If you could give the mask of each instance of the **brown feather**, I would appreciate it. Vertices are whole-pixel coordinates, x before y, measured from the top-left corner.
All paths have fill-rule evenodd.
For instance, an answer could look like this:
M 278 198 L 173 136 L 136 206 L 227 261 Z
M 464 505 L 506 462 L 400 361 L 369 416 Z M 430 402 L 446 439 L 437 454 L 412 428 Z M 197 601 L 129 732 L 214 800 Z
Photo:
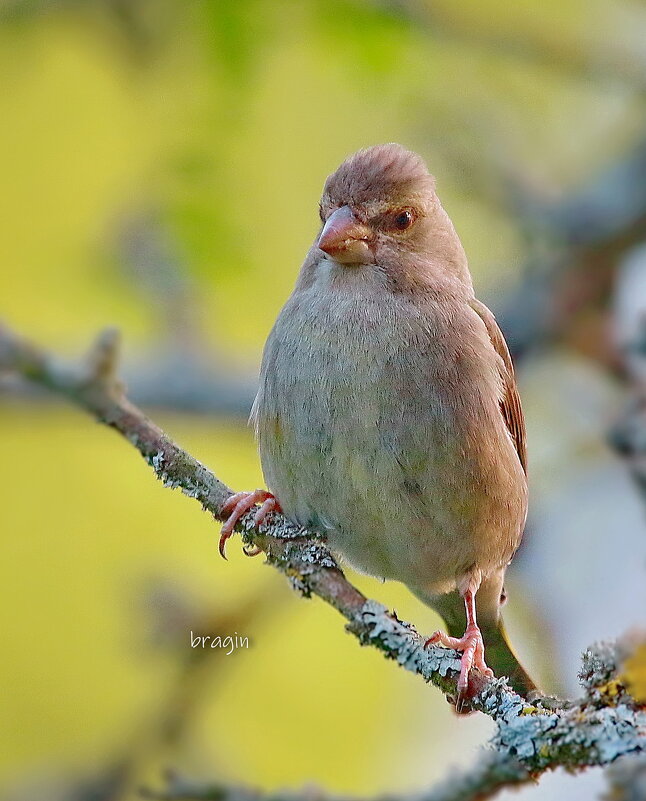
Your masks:
M 501 402 L 501 411 L 513 441 L 525 474 L 527 474 L 526 430 L 523 412 L 515 378 L 514 368 L 507 344 L 493 314 L 484 303 L 474 298 L 469 303 L 483 321 L 488 332 L 493 347 L 501 358 L 501 377 L 503 382 L 504 392 Z
M 323 204 L 356 204 L 390 196 L 409 196 L 419 193 L 434 194 L 435 183 L 421 157 L 397 144 L 391 143 L 361 150 L 350 157 L 326 180 L 323 196 Z

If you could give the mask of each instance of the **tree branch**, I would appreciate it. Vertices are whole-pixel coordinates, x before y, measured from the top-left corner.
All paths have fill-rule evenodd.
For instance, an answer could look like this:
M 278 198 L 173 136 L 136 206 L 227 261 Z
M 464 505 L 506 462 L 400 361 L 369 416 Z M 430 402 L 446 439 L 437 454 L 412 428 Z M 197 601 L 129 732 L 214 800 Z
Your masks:
M 533 781 L 532 773 L 515 758 L 489 750 L 474 768 L 450 779 L 429 790 L 407 796 L 381 796 L 369 801 L 483 801 L 502 789 Z M 191 781 L 173 773 L 167 773 L 165 788 L 159 792 L 147 788 L 141 789 L 144 797 L 161 801 L 203 801 L 210 798 L 219 801 L 362 801 L 329 794 L 316 788 L 309 788 L 300 792 L 280 791 L 263 793 L 253 788 L 214 783 L 202 784 Z
M 512 691 L 502 678 L 489 679 L 477 674 L 472 679 L 477 692 L 469 707 L 487 714 L 497 723 L 497 732 L 490 744 L 492 750 L 476 768 L 425 794 L 422 801 L 486 799 L 501 787 L 528 781 L 548 769 L 563 765 L 571 769 L 608 764 L 621 755 L 646 751 L 646 714 L 625 689 L 618 678 L 620 665 L 614 649 L 589 651 L 583 665 L 585 696 L 576 704 L 535 697 L 530 703 Z M 64 365 L 45 351 L 0 326 L 0 371 L 12 371 L 69 399 L 121 434 L 138 450 L 167 488 L 178 488 L 220 520 L 223 502 L 233 492 L 203 465 L 175 443 L 127 399 L 116 374 L 119 338 L 114 330 L 103 333 L 80 366 Z M 237 527 L 244 542 L 262 548 L 269 563 L 283 573 L 304 596 L 316 595 L 339 611 L 347 621 L 346 627 L 362 644 L 374 646 L 398 664 L 440 688 L 447 696 L 454 697 L 460 665 L 459 654 L 449 649 L 424 646 L 424 638 L 380 604 L 363 596 L 345 577 L 320 537 L 287 521 L 282 515 L 273 514 L 259 527 L 253 527 L 253 513 L 246 514 Z M 199 790 L 216 795 L 167 795 L 162 797 L 241 799 L 246 792 L 258 798 L 256 791 L 217 787 Z M 611 681 L 613 689 L 611 695 L 603 689 Z

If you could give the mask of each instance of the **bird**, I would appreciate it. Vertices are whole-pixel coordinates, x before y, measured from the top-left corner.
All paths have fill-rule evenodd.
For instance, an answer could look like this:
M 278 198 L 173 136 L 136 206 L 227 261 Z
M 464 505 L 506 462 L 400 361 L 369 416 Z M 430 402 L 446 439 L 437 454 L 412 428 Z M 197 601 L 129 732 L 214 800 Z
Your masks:
M 400 582 L 444 619 L 447 631 L 436 631 L 426 642 L 462 652 L 456 702 L 459 709 L 473 693 L 469 683 L 472 667 L 487 677 L 506 676 L 514 690 L 526 696 L 537 688 L 511 649 L 501 617 L 506 569 L 521 542 L 528 508 L 526 429 L 510 353 L 492 312 L 476 298 L 463 246 L 437 195 L 435 180 L 421 157 L 397 143 L 365 147 L 349 157 L 326 180 L 319 207 L 321 227 L 304 261 L 294 287 L 266 340 L 252 415 L 267 490 L 236 493 L 224 505 L 220 553 L 241 515 L 256 506 L 255 523 L 260 524 L 271 511 L 281 511 L 289 520 L 323 534 L 334 552 L 359 572 Z

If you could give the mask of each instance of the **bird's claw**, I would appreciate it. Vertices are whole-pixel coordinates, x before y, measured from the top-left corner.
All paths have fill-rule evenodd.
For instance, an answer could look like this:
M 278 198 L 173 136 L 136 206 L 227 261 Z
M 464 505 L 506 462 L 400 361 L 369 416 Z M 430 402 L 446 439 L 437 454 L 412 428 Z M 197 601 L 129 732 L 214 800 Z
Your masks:
M 273 494 L 265 490 L 257 490 L 249 492 L 240 492 L 232 494 L 225 502 L 222 507 L 222 515 L 229 514 L 222 528 L 219 543 L 219 553 L 226 561 L 226 543 L 233 533 L 235 526 L 243 515 L 257 504 L 261 504 L 254 517 L 254 524 L 257 526 L 261 524 L 269 513 L 273 511 L 282 511 L 279 503 Z M 261 552 L 261 549 L 253 546 L 246 546 L 242 549 L 247 556 L 254 556 Z
M 472 667 L 477 668 L 485 677 L 492 678 L 495 674 L 486 664 L 484 654 L 484 644 L 481 632 L 478 626 L 469 626 L 466 630 L 464 636 L 460 638 L 452 637 L 441 631 L 437 631 L 426 641 L 424 646 L 441 644 L 442 646 L 462 652 L 460 675 L 457 684 L 458 696 L 456 706 L 459 712 L 469 694 L 469 674 Z

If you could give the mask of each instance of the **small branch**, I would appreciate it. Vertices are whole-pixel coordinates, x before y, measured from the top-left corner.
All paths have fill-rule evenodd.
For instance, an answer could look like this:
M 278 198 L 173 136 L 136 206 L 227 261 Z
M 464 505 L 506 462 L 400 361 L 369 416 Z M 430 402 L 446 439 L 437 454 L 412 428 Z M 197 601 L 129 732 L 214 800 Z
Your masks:
M 610 442 L 620 455 L 624 456 L 643 499 L 646 501 L 646 320 L 644 320 L 635 343 L 631 343 L 625 356 L 625 366 L 632 384 L 630 396 L 623 414 L 610 431 Z
M 421 801 L 474 801 L 491 797 L 500 787 L 529 781 L 544 771 L 561 765 L 571 769 L 608 764 L 622 755 L 646 752 L 646 714 L 627 693 L 617 677 L 621 666 L 614 650 L 608 648 L 587 652 L 582 672 L 586 694 L 578 703 L 565 703 L 547 698 L 536 698 L 529 702 L 510 690 L 503 678 L 489 679 L 476 674 L 472 679 L 477 693 L 470 703 L 472 709 L 484 712 L 495 720 L 498 728 L 488 756 L 473 769 L 420 797 Z M 167 488 L 178 488 L 219 519 L 223 504 L 232 491 L 203 465 L 175 443 L 124 396 L 124 389 L 116 376 L 118 337 L 112 330 L 101 335 L 83 363 L 75 367 L 63 365 L 45 351 L 0 327 L 0 370 L 15 372 L 68 398 L 122 435 L 138 450 Z M 287 521 L 282 515 L 272 514 L 261 527 L 254 527 L 251 512 L 237 526 L 244 542 L 257 546 L 267 554 L 267 561 L 285 575 L 303 596 L 316 595 L 339 611 L 347 621 L 346 627 L 362 644 L 374 646 L 401 666 L 440 688 L 448 697 L 455 695 L 460 662 L 457 652 L 439 647 L 424 648 L 424 638 L 376 601 L 369 600 L 346 579 L 320 537 Z M 218 786 L 199 790 L 212 795 L 162 795 L 157 797 L 179 798 L 258 799 L 277 801 L 281 796 Z M 611 682 L 612 694 L 604 689 Z M 306 801 L 305 793 L 296 797 Z
M 404 796 L 380 796 L 368 801 L 484 801 L 502 789 L 533 781 L 532 776 L 522 764 L 512 757 L 504 756 L 492 751 L 487 753 L 472 770 L 458 775 L 430 790 Z M 330 794 L 313 786 L 299 792 L 281 790 L 264 793 L 248 787 L 214 783 L 200 784 L 171 773 L 166 776 L 166 787 L 160 791 L 153 791 L 147 788 L 142 790 L 142 796 L 159 801 L 206 801 L 210 799 L 218 801 L 362 801 Z

